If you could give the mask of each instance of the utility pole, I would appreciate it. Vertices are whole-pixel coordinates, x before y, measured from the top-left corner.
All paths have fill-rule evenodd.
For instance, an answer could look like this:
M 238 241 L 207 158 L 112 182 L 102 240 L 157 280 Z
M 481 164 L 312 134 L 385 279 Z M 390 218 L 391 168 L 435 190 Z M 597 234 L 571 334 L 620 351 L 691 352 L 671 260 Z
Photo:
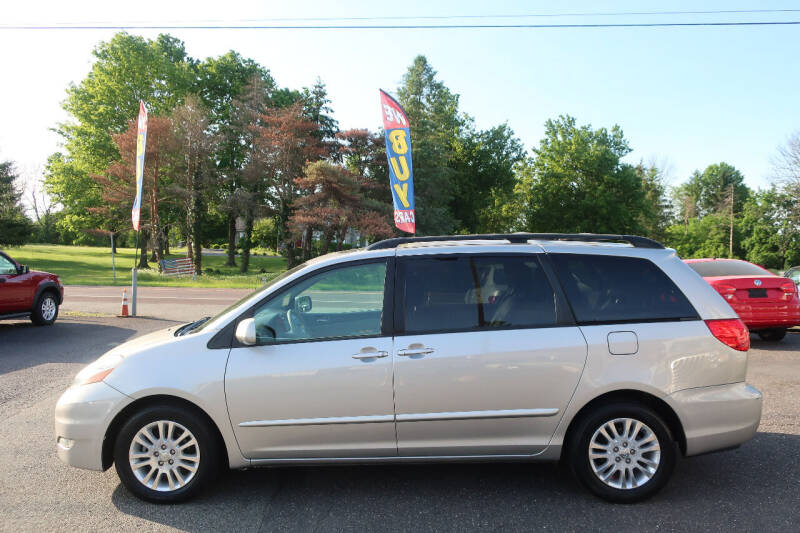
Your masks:
M 733 243 L 734 221 L 734 185 L 735 184 L 731 183 L 730 190 L 730 226 L 729 249 L 729 258 L 733 258 Z

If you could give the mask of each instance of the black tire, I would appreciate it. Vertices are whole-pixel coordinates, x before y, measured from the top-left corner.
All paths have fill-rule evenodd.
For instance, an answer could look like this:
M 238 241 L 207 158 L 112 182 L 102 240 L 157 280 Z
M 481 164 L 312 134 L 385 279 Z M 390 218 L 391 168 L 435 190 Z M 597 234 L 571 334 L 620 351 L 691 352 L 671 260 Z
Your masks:
M 38 298 L 31 312 L 30 319 L 36 325 L 52 325 L 58 316 L 59 306 L 57 296 L 51 291 L 45 291 Z
M 220 466 L 220 452 L 217 439 L 206 421 L 192 410 L 177 406 L 151 406 L 143 409 L 132 416 L 121 428 L 116 439 L 114 449 L 115 467 L 119 477 L 125 487 L 138 498 L 155 503 L 173 503 L 190 499 L 204 489 L 216 475 Z M 197 442 L 197 447 L 193 450 L 191 446 L 187 447 L 190 453 L 197 452 L 199 463 L 194 474 L 184 486 L 171 490 L 159 490 L 146 486 L 139 479 L 130 463 L 129 455 L 137 433 L 148 425 L 159 421 L 166 421 L 176 423 L 190 432 Z M 157 460 L 154 456 L 151 463 L 156 471 L 153 477 L 158 484 L 177 479 L 171 474 L 157 466 Z M 170 446 L 162 450 L 158 442 L 149 453 L 169 458 Z M 178 465 L 173 466 L 182 476 L 188 478 L 189 472 Z M 137 470 L 142 476 L 149 471 L 147 465 Z M 172 436 L 177 434 L 178 428 Z
M 772 328 L 774 329 L 762 330 L 757 332 L 760 338 L 765 341 L 773 342 L 777 342 L 782 340 L 785 336 L 788 331 L 784 328 Z
M 567 449 L 567 458 L 574 475 L 589 490 L 596 495 L 608 501 L 618 503 L 633 503 L 647 499 L 660 490 L 668 481 L 674 468 L 677 456 L 677 447 L 668 427 L 657 414 L 643 405 L 632 403 L 615 403 L 598 407 L 579 420 Z M 660 451 L 658 465 L 650 478 L 635 488 L 615 488 L 601 480 L 595 472 L 589 457 L 590 443 L 595 433 L 608 422 L 622 418 L 628 418 L 641 422 L 647 426 L 657 438 Z M 623 453 L 627 454 L 622 457 L 626 462 L 634 458 L 634 464 L 638 465 L 633 454 L 629 456 L 625 450 L 620 447 Z M 603 465 L 603 459 L 597 459 L 595 465 Z M 621 479 L 615 474 L 610 481 Z M 653 452 L 645 452 L 651 459 Z M 640 467 L 639 474 L 645 473 Z

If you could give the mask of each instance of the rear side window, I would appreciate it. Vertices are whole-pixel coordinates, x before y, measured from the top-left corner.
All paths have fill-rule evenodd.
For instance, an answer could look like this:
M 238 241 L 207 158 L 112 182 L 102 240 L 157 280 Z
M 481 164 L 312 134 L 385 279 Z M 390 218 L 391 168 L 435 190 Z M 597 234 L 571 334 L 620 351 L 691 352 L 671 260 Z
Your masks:
M 550 327 L 556 324 L 555 296 L 536 255 L 521 256 L 456 256 L 408 259 L 399 263 L 403 284 L 403 317 L 406 333 L 427 333 L 505 328 Z
M 690 267 L 703 277 L 728 276 L 736 276 L 740 275 L 747 276 L 772 276 L 773 274 L 756 265 L 747 262 L 734 260 L 713 260 L 711 261 L 705 261 L 691 262 L 687 263 Z
M 684 295 L 670 278 L 648 259 L 628 257 L 570 254 L 550 254 L 551 259 L 579 324 L 684 320 L 699 318 L 695 310 Z

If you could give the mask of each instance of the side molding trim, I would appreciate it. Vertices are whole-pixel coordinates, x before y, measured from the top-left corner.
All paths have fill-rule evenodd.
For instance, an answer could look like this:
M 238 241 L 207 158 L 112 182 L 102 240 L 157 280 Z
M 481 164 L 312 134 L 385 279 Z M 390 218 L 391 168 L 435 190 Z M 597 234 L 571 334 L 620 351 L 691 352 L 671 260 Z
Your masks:
M 376 415 L 286 419 L 248 421 L 239 423 L 239 427 L 269 427 L 344 424 L 352 424 L 400 422 L 435 421 L 506 418 L 543 417 L 556 416 L 559 412 L 559 408 L 539 408 L 531 409 L 491 410 L 456 412 L 422 413 L 391 415 Z

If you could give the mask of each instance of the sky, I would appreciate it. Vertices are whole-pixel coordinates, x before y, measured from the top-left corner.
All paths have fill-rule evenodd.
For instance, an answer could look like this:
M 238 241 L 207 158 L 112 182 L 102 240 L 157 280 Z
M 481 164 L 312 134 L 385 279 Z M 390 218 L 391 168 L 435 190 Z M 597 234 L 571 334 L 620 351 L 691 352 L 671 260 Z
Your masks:
M 341 128 L 380 128 L 379 87 L 394 93 L 415 55 L 424 54 L 451 91 L 460 95 L 460 110 L 472 116 L 480 129 L 507 122 L 528 151 L 539 144 L 546 120 L 566 113 L 596 128 L 620 125 L 633 150 L 626 162 L 654 161 L 668 170 L 669 184 L 684 182 L 693 171 L 724 160 L 741 170 L 749 187 L 768 187 L 772 179 L 771 160 L 793 132 L 800 130 L 800 25 L 655 28 L 527 29 L 221 30 L 126 30 L 150 38 L 164 32 L 184 40 L 188 54 L 199 59 L 223 54 L 232 49 L 268 68 L 280 86 L 298 89 L 323 79 Z M 252 20 L 274 25 L 415 23 L 424 24 L 491 23 L 575 24 L 590 23 L 800 20 L 800 3 L 793 1 L 746 0 L 653 2 L 647 1 L 424 1 L 386 2 L 364 1 L 156 1 L 119 2 L 97 1 L 66 2 L 60 1 L 4 2 L 0 8 L 0 27 L 17 24 L 112 23 L 238 23 Z M 59 149 L 59 138 L 49 129 L 69 118 L 61 108 L 69 83 L 78 83 L 89 73 L 96 43 L 110 39 L 116 30 L 0 30 L 0 112 L 0 160 L 12 160 L 29 180 L 42 172 L 47 156 Z M 591 16 L 584 13 L 739 10 L 796 9 L 781 13 Z M 425 18 L 413 20 L 274 20 L 340 17 L 432 17 L 490 15 L 497 18 Z

